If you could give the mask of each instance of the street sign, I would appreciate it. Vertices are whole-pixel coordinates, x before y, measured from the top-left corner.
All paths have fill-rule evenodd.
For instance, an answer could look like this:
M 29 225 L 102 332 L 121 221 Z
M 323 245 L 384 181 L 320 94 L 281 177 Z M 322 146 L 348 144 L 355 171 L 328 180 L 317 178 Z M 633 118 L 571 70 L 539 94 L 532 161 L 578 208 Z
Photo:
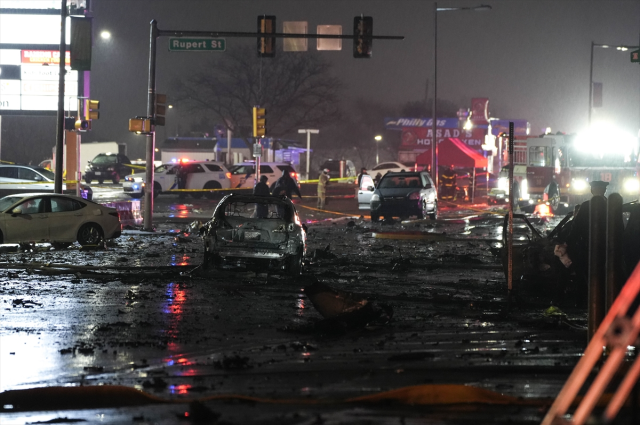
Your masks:
M 262 157 L 261 156 L 262 150 L 262 145 L 259 143 L 255 143 L 253 146 L 253 157 L 258 158 Z
M 640 63 L 640 48 L 639 50 L 633 51 L 630 53 L 631 57 L 631 62 L 634 63 Z
M 169 51 L 226 51 L 226 40 L 223 38 L 188 38 L 178 37 L 169 39 Z

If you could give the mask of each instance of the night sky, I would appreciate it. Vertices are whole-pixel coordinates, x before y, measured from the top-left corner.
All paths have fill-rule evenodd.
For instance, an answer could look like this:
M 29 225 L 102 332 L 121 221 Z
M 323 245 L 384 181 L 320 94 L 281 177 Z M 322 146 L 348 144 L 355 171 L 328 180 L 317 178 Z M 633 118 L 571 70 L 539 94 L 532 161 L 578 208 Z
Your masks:
M 255 31 L 257 14 L 277 15 L 279 33 L 284 21 L 308 21 L 311 33 L 318 24 L 341 24 L 345 33 L 351 33 L 353 18 L 358 15 L 373 16 L 374 35 L 403 35 L 404 41 L 374 40 L 372 59 L 353 59 L 352 42 L 344 40 L 342 52 L 322 52 L 334 65 L 334 73 L 344 81 L 344 101 L 359 97 L 393 105 L 424 98 L 426 82 L 433 83 L 433 1 L 418 0 L 93 0 L 94 41 L 91 97 L 101 101 L 101 117 L 82 141 L 127 141 L 131 157 L 143 155 L 144 138 L 127 133 L 128 118 L 146 114 L 149 37 L 149 22 L 156 18 L 160 29 L 217 31 Z M 488 4 L 494 9 L 482 12 L 462 11 L 438 12 L 438 98 L 448 100 L 463 108 L 470 107 L 471 97 L 489 97 L 491 116 L 505 119 L 529 119 L 534 135 L 547 126 L 554 131 L 577 132 L 586 127 L 587 117 L 591 43 L 638 45 L 640 36 L 640 1 L 500 0 L 440 1 L 438 7 L 458 7 Z M 629 52 L 596 48 L 593 63 L 593 80 L 604 84 L 604 107 L 594 111 L 593 121 L 604 119 L 636 135 L 640 126 L 640 65 L 631 63 Z M 226 54 L 218 52 L 168 52 L 168 38 L 159 38 L 157 91 L 172 96 L 167 87 L 172 79 L 187 74 L 207 56 Z M 256 43 L 253 39 L 227 38 L 227 49 L 231 51 L 237 43 Z M 177 108 L 169 113 L 167 125 L 170 133 L 181 110 Z M 109 30 L 113 37 L 106 42 L 98 36 L 102 30 Z M 157 138 L 166 136 L 161 128 Z

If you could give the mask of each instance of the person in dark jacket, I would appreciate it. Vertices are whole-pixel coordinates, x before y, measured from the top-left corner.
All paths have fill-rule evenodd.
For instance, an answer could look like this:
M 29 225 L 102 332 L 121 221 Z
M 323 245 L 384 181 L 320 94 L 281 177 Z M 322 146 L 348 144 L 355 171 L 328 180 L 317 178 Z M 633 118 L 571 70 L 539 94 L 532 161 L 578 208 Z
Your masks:
M 271 194 L 270 189 L 267 183 L 269 177 L 262 175 L 259 182 L 255 186 L 253 190 L 253 195 L 262 196 L 270 196 Z M 255 218 L 267 218 L 269 214 L 268 208 L 268 204 L 264 203 L 256 203 L 255 210 Z
M 282 175 L 271 187 L 271 191 L 273 196 L 280 196 L 285 195 L 292 200 L 293 193 L 297 194 L 299 198 L 303 199 L 302 198 L 300 191 L 294 179 L 290 176 L 289 171 L 285 169 L 282 173 Z

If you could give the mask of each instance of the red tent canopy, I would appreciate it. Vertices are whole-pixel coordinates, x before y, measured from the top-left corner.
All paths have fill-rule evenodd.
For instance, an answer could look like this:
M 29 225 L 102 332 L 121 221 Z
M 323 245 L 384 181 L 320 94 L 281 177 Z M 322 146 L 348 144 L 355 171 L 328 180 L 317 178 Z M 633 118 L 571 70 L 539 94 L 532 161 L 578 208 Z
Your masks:
M 457 167 L 487 168 L 487 159 L 478 152 L 472 149 L 458 138 L 447 138 L 438 144 L 438 165 L 453 165 Z M 431 148 L 416 157 L 416 163 L 419 168 L 430 165 L 432 158 Z

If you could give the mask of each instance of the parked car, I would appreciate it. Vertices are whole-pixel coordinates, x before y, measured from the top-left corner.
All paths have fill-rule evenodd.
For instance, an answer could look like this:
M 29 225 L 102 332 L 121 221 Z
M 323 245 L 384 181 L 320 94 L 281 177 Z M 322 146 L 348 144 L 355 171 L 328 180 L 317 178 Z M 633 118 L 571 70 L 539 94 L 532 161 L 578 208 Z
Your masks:
M 373 195 L 375 189 L 375 185 L 372 177 L 368 174 L 364 174 L 361 178 L 360 185 L 358 189 L 357 197 L 359 209 L 364 210 L 369 210 L 370 208 L 371 198 Z
M 51 242 L 54 247 L 59 248 L 67 247 L 77 240 L 81 245 L 96 245 L 106 239 L 118 238 L 121 234 L 121 225 L 117 209 L 103 206 L 76 196 L 50 193 L 29 193 L 10 195 L 0 199 L 0 243 L 22 243 Z
M 203 190 L 212 189 L 226 189 L 230 188 L 230 173 L 222 162 L 200 161 L 190 161 L 188 162 L 183 162 L 183 166 L 188 174 L 185 189 L 192 189 Z M 154 180 L 153 193 L 154 198 L 160 194 L 167 192 L 173 188 L 177 190 L 176 179 L 176 163 L 167 163 L 161 165 L 154 170 Z M 123 184 L 123 189 L 126 194 L 133 198 L 141 198 L 144 194 L 146 176 L 146 172 L 129 175 L 125 177 Z M 211 192 L 190 192 L 191 196 L 197 199 L 201 198 L 203 195 L 210 199 L 215 198 L 215 193 Z
M 398 162 L 384 162 L 378 164 L 370 170 L 369 169 L 369 174 L 375 177 L 377 174 L 381 174 L 382 177 L 388 172 L 414 171 L 414 167 L 409 164 L 405 164 Z
M 335 179 L 341 178 L 340 171 L 341 161 L 343 164 L 343 173 L 342 178 L 351 178 L 344 181 L 351 184 L 354 183 L 357 176 L 357 172 L 354 163 L 350 160 L 342 160 L 328 159 L 320 166 L 320 170 L 328 169 L 330 178 Z M 317 174 L 316 176 L 310 176 L 310 178 L 317 178 Z
M 231 175 L 231 187 L 234 188 L 248 187 L 253 188 L 255 185 L 255 161 L 247 161 L 235 165 L 235 166 L 230 169 Z M 292 164 L 285 162 L 261 162 L 260 167 L 260 174 L 268 176 L 268 180 L 267 184 L 272 185 L 280 176 L 281 178 L 283 170 L 288 170 L 291 176 L 296 182 L 298 185 L 298 175 Z
M 126 176 L 132 173 L 131 162 L 128 157 L 123 154 L 115 153 L 101 153 L 89 162 L 85 169 L 84 179 L 87 184 L 90 184 L 93 180 L 97 180 L 100 185 L 106 180 L 111 180 L 113 184 L 117 184 Z
M 4 196 L 19 193 L 27 193 L 54 192 L 55 176 L 51 170 L 37 166 L 14 164 L 0 164 L 0 196 Z M 81 185 L 81 196 L 86 199 L 91 200 L 93 192 L 89 186 Z M 62 182 L 62 189 L 63 193 L 71 192 L 75 193 L 75 189 L 67 189 L 66 185 Z
M 212 219 L 204 225 L 201 231 L 204 237 L 204 266 L 218 268 L 228 264 L 240 264 L 274 268 L 296 275 L 301 273 L 303 257 L 306 251 L 306 234 L 293 203 L 287 197 L 280 197 L 233 194 L 224 197 L 215 209 Z
M 422 218 L 430 217 L 434 221 L 437 217 L 437 190 L 428 172 L 391 172 L 384 175 L 375 189 L 371 198 L 371 221 L 378 221 L 382 215 L 386 218 L 395 217 L 405 218 L 411 216 Z

